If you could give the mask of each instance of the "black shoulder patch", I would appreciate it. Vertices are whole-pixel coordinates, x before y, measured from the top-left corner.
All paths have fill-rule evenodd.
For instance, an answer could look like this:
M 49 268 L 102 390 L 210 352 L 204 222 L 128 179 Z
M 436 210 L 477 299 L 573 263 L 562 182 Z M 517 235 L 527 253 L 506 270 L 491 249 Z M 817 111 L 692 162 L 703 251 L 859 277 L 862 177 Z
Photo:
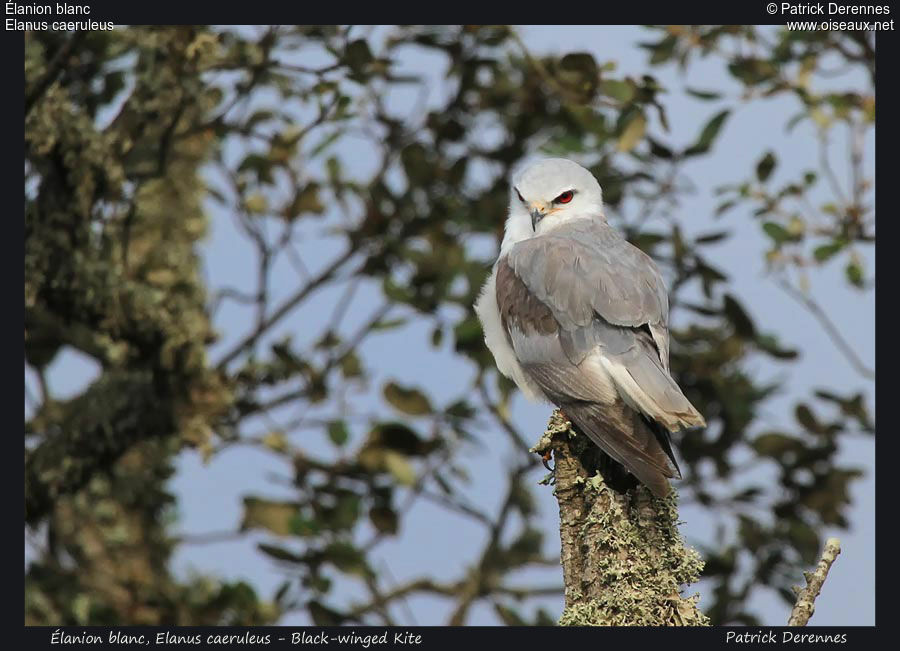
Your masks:
M 506 257 L 502 257 L 497 263 L 496 286 L 496 296 L 502 324 L 507 333 L 514 327 L 524 333 L 529 334 L 535 333 L 543 335 L 557 334 L 560 327 L 549 307 L 535 296 L 509 265 Z

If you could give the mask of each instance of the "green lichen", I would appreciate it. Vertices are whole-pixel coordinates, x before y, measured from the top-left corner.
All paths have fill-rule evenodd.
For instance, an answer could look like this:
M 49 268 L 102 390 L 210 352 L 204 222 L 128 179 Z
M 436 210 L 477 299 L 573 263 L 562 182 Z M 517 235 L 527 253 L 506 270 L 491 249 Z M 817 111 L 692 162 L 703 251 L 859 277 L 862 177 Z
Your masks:
M 570 437 L 578 436 L 571 428 L 571 423 L 561 416 L 557 409 L 553 413 L 545 431 L 537 443 L 529 451 L 536 454 L 544 454 L 552 449 L 554 437 L 564 434 Z
M 265 609 L 247 586 L 222 584 L 214 588 L 182 583 L 170 574 L 168 565 L 173 542 L 166 526 L 173 499 L 167 487 L 176 453 L 187 444 L 209 449 L 214 428 L 233 402 L 228 382 L 209 363 L 205 349 L 214 337 L 197 249 L 208 225 L 202 202 L 206 190 L 199 169 L 214 152 L 212 135 L 201 129 L 214 102 L 197 66 L 209 65 L 214 37 L 200 27 L 139 27 L 91 36 L 76 53 L 80 75 L 60 77 L 35 96 L 26 116 L 26 186 L 25 233 L 25 353 L 28 364 L 41 374 L 62 348 L 69 347 L 96 359 L 102 374 L 79 395 L 67 400 L 45 399 L 26 423 L 25 490 L 26 524 L 52 530 L 54 545 L 72 563 L 33 564 L 26 574 L 26 624 L 153 624 L 270 623 L 278 614 Z M 111 123 L 100 125 L 95 111 L 104 104 L 80 78 L 88 64 L 113 60 L 126 52 L 134 56 L 133 86 Z M 31 34 L 27 38 L 26 88 L 38 88 L 46 66 L 45 46 L 56 50 L 50 34 Z M 114 88 L 114 76 L 96 86 Z
M 538 447 L 553 449 L 556 462 L 556 491 L 561 513 L 562 559 L 566 581 L 566 607 L 559 621 L 563 625 L 708 625 L 709 620 L 697 607 L 698 595 L 682 596 L 684 587 L 699 580 L 704 563 L 697 551 L 686 546 L 678 530 L 677 492 L 673 489 L 665 499 L 656 498 L 643 485 L 622 493 L 610 487 L 599 472 L 589 474 L 579 459 L 580 437 L 555 414 Z

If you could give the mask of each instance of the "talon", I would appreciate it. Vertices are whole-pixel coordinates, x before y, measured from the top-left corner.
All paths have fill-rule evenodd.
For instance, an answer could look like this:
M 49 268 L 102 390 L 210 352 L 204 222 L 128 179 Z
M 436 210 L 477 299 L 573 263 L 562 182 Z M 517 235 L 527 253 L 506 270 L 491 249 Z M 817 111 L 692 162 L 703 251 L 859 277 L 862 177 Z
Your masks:
M 552 450 L 548 450 L 541 455 L 542 462 L 544 466 L 547 470 L 553 471 L 555 469 L 550 466 L 548 462 L 552 459 Z

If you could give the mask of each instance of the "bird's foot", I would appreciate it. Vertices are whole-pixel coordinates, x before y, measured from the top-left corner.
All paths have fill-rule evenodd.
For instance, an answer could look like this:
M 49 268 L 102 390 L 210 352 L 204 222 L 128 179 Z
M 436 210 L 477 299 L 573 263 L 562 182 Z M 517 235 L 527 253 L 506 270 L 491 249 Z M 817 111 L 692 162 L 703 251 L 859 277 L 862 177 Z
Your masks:
M 552 472 L 555 469 L 549 465 L 549 461 L 551 460 L 552 456 L 552 450 L 548 450 L 541 455 L 542 463 L 546 469 Z

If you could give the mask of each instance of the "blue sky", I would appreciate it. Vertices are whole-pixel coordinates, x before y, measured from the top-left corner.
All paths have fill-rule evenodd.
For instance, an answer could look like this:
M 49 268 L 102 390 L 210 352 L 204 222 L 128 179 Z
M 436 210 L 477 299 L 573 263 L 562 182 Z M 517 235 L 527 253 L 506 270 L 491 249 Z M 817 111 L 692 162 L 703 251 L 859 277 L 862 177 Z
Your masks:
M 759 325 L 802 352 L 798 362 L 784 365 L 756 356 L 749 363 L 755 377 L 784 379 L 785 391 L 766 403 L 766 427 L 791 422 L 795 401 L 822 386 L 863 391 L 874 401 L 874 385 L 856 373 L 812 316 L 781 291 L 766 275 L 762 256 L 767 239 L 747 208 L 736 209 L 718 221 L 711 216 L 718 203 L 714 188 L 748 178 L 762 153 L 771 148 L 779 158 L 774 183 L 816 166 L 818 153 L 812 126 L 803 122 L 788 134 L 783 126 L 798 109 L 792 97 L 778 97 L 739 108 L 726 123 L 711 155 L 690 161 L 684 172 L 695 188 L 675 213 L 688 235 L 729 227 L 734 236 L 707 251 L 709 259 L 731 275 L 731 291 L 741 298 Z M 725 89 L 732 100 L 740 91 L 716 58 L 693 63 L 685 77 L 674 67 L 648 69 L 646 52 L 635 45 L 655 36 L 643 28 L 631 26 L 522 27 L 523 40 L 535 54 L 590 51 L 598 61 L 617 60 L 619 74 L 631 75 L 654 74 L 668 91 L 664 98 L 675 146 L 693 142 L 706 120 L 725 105 L 697 101 L 683 93 L 684 87 Z M 234 529 L 241 520 L 241 497 L 247 493 L 290 498 L 291 492 L 269 478 L 290 476 L 290 468 L 271 454 L 241 446 L 222 452 L 207 465 L 192 451 L 182 453 L 172 487 L 179 497 L 180 522 L 189 534 Z M 874 624 L 874 441 L 849 436 L 841 450 L 841 460 L 865 468 L 868 475 L 853 486 L 852 531 L 839 533 L 844 548 L 817 603 L 813 624 Z M 378 399 L 380 385 L 388 379 L 427 386 L 437 405 L 453 401 L 466 391 L 475 372 L 472 364 L 454 355 L 449 341 L 436 351 L 431 345 L 431 325 L 420 321 L 367 340 L 362 356 L 375 371 L 371 385 L 354 397 L 361 409 L 391 415 Z M 456 577 L 480 550 L 485 534 L 480 528 L 444 510 L 422 502 L 405 518 L 400 536 L 380 548 L 375 569 L 386 569 L 393 584 L 428 571 L 440 579 Z M 874 293 L 849 290 L 840 265 L 831 265 L 811 276 L 811 292 L 864 362 L 874 368 Z M 177 572 L 205 571 L 235 579 L 244 578 L 268 596 L 284 577 L 253 547 L 266 537 L 253 534 L 239 540 L 179 548 L 174 561 Z M 211 229 L 203 248 L 205 274 L 211 287 L 250 287 L 254 280 L 252 251 L 231 218 L 210 202 Z M 504 473 L 497 471 L 512 461 L 514 454 L 499 431 L 485 430 L 482 446 L 470 445 L 460 451 L 473 478 L 467 497 L 487 510 L 495 509 L 502 493 Z M 299 344 L 316 333 L 342 291 L 338 289 L 316 293 L 304 308 L 279 323 L 271 340 L 290 333 Z M 63 353 L 53 367 L 49 384 L 59 395 L 74 394 L 97 374 L 95 366 L 74 353 Z M 252 326 L 249 313 L 231 305 L 217 312 L 216 325 L 223 337 L 210 354 L 215 359 Z M 512 417 L 519 430 L 537 440 L 551 410 L 517 396 L 512 403 Z M 411 621 L 403 609 L 397 616 L 404 623 L 437 624 L 447 619 L 448 603 L 429 596 L 408 599 Z M 445 94 L 439 57 L 422 57 L 411 51 L 400 65 L 430 77 L 428 104 Z M 322 268 L 340 249 L 339 242 L 318 238 L 298 240 L 298 250 L 310 269 Z M 356 292 L 344 328 L 351 333 L 378 305 L 378 287 L 364 284 Z M 549 488 L 536 487 L 539 508 L 546 526 L 546 552 L 558 554 L 557 507 Z M 689 542 L 711 541 L 713 523 L 703 511 L 689 507 L 682 509 L 683 533 Z M 751 604 L 766 624 L 785 624 L 789 608 L 775 595 L 767 593 Z M 284 261 L 273 270 L 273 304 L 296 289 L 300 278 Z M 363 174 L 370 155 L 363 140 L 348 139 L 339 150 L 357 161 L 356 173 Z M 334 453 L 323 434 L 309 431 L 293 441 L 324 455 Z M 522 583 L 547 585 L 562 582 L 558 567 L 523 574 Z M 421 98 L 400 92 L 388 99 L 390 108 L 414 111 Z M 838 178 L 846 179 L 843 133 L 833 144 Z M 496 622 L 490 608 L 475 609 L 469 624 Z M 874 136 L 867 141 L 865 165 L 868 175 L 874 175 Z M 494 244 L 473 237 L 471 249 L 488 258 Z M 342 594 L 365 596 L 351 581 L 340 583 Z M 555 617 L 562 608 L 561 598 L 542 601 Z M 865 268 L 874 274 L 874 249 L 866 251 Z M 284 623 L 306 623 L 304 614 L 289 614 Z M 651 119 L 650 132 L 660 133 L 660 126 Z

